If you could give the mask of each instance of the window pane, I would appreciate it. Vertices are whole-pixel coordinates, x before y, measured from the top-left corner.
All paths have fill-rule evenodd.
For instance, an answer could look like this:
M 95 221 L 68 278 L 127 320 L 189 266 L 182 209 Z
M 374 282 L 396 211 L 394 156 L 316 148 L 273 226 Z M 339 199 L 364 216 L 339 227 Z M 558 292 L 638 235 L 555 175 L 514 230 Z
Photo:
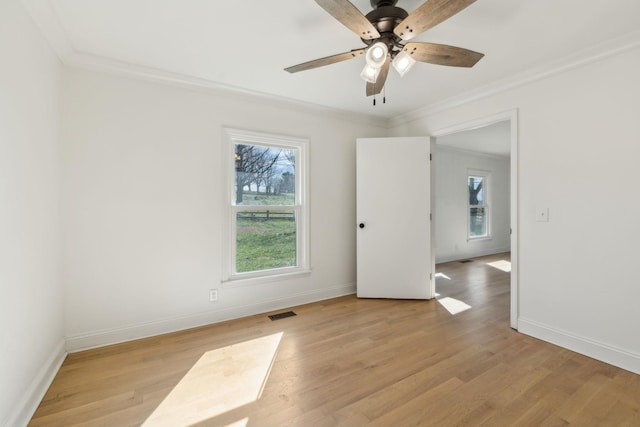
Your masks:
M 470 237 L 481 237 L 487 235 L 487 222 L 486 209 L 482 207 L 477 208 L 473 207 L 470 210 L 470 222 L 469 227 Z
M 280 148 L 243 144 L 235 144 L 235 205 L 268 205 L 293 206 L 295 202 L 295 179 L 296 149 Z
M 485 205 L 485 200 L 484 177 L 474 176 L 469 176 L 469 182 L 468 186 L 469 190 L 469 205 Z
M 265 210 L 263 211 L 246 211 L 237 213 L 236 254 L 236 271 L 240 273 L 286 267 L 293 267 L 297 265 L 296 254 L 296 225 L 295 210 Z

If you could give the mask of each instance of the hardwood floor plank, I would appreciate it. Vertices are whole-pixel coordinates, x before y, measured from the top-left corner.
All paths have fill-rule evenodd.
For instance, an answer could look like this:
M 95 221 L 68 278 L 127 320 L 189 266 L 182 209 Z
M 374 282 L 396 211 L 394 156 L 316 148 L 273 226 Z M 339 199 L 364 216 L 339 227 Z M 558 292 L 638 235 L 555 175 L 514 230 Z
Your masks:
M 68 355 L 29 425 L 33 426 L 218 426 L 229 425 L 255 427 L 274 426 L 412 426 L 483 425 L 488 426 L 591 425 L 640 426 L 640 376 L 518 333 L 509 327 L 509 274 L 488 264 L 509 259 L 509 254 L 497 254 L 464 263 L 454 262 L 437 265 L 438 272 L 445 274 L 437 280 L 438 299 L 431 301 L 364 299 L 348 296 L 292 308 L 298 316 L 272 321 L 261 315 Z M 460 301 L 472 307 L 453 315 L 445 305 L 445 297 Z M 242 391 L 250 369 L 255 386 L 251 393 Z M 277 346 L 251 345 L 278 334 Z

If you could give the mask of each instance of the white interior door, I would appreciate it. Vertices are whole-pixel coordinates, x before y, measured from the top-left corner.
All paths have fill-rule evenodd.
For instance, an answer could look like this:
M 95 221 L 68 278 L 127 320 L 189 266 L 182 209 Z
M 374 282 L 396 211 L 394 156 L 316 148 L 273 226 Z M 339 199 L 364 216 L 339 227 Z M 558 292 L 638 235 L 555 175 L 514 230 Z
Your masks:
M 430 215 L 431 209 L 430 137 L 413 137 L 409 138 L 362 138 L 357 141 L 357 297 L 374 298 L 429 299 L 434 297 L 435 289 L 433 277 L 435 263 L 431 246 L 432 235 Z

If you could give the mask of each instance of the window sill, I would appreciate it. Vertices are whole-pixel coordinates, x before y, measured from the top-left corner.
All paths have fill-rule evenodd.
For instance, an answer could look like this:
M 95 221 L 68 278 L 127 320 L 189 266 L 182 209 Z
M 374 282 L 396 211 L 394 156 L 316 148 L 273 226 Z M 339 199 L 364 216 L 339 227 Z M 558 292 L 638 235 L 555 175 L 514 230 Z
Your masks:
M 244 276 L 240 275 L 223 280 L 221 282 L 223 288 L 230 288 L 254 285 L 279 281 L 296 279 L 306 277 L 308 277 L 312 274 L 310 269 L 302 269 L 284 273 L 280 273 Z
M 483 237 L 475 237 L 471 238 L 469 237 L 467 238 L 467 242 L 482 241 L 487 241 L 492 240 L 492 237 L 490 236 L 485 236 Z

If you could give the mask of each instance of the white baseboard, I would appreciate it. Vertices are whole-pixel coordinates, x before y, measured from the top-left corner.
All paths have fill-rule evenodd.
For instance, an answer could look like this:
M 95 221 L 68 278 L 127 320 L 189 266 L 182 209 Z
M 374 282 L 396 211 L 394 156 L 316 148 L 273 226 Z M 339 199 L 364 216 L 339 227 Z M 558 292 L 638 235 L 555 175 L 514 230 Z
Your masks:
M 551 343 L 629 371 L 640 375 L 640 355 L 632 353 L 622 349 L 546 325 L 527 319 L 520 318 L 518 321 L 518 331 L 531 336 Z
M 4 421 L 3 427 L 12 427 L 27 426 L 32 417 L 60 368 L 67 354 L 65 350 L 65 343 L 62 339 L 56 346 L 48 360 L 44 364 L 29 386 L 20 400 L 13 406 L 13 410 Z
M 510 252 L 511 249 L 508 247 L 503 248 L 496 248 L 488 249 L 480 251 L 475 251 L 463 254 L 454 254 L 438 256 L 436 249 L 436 264 L 467 259 L 484 256 L 492 255 L 502 253 Z
M 69 353 L 148 337 L 244 317 L 309 303 L 356 293 L 356 286 L 354 282 L 348 284 L 296 294 L 272 300 L 240 306 L 236 306 L 213 311 L 143 323 L 114 329 L 98 331 L 80 335 L 66 337 L 66 348 Z

